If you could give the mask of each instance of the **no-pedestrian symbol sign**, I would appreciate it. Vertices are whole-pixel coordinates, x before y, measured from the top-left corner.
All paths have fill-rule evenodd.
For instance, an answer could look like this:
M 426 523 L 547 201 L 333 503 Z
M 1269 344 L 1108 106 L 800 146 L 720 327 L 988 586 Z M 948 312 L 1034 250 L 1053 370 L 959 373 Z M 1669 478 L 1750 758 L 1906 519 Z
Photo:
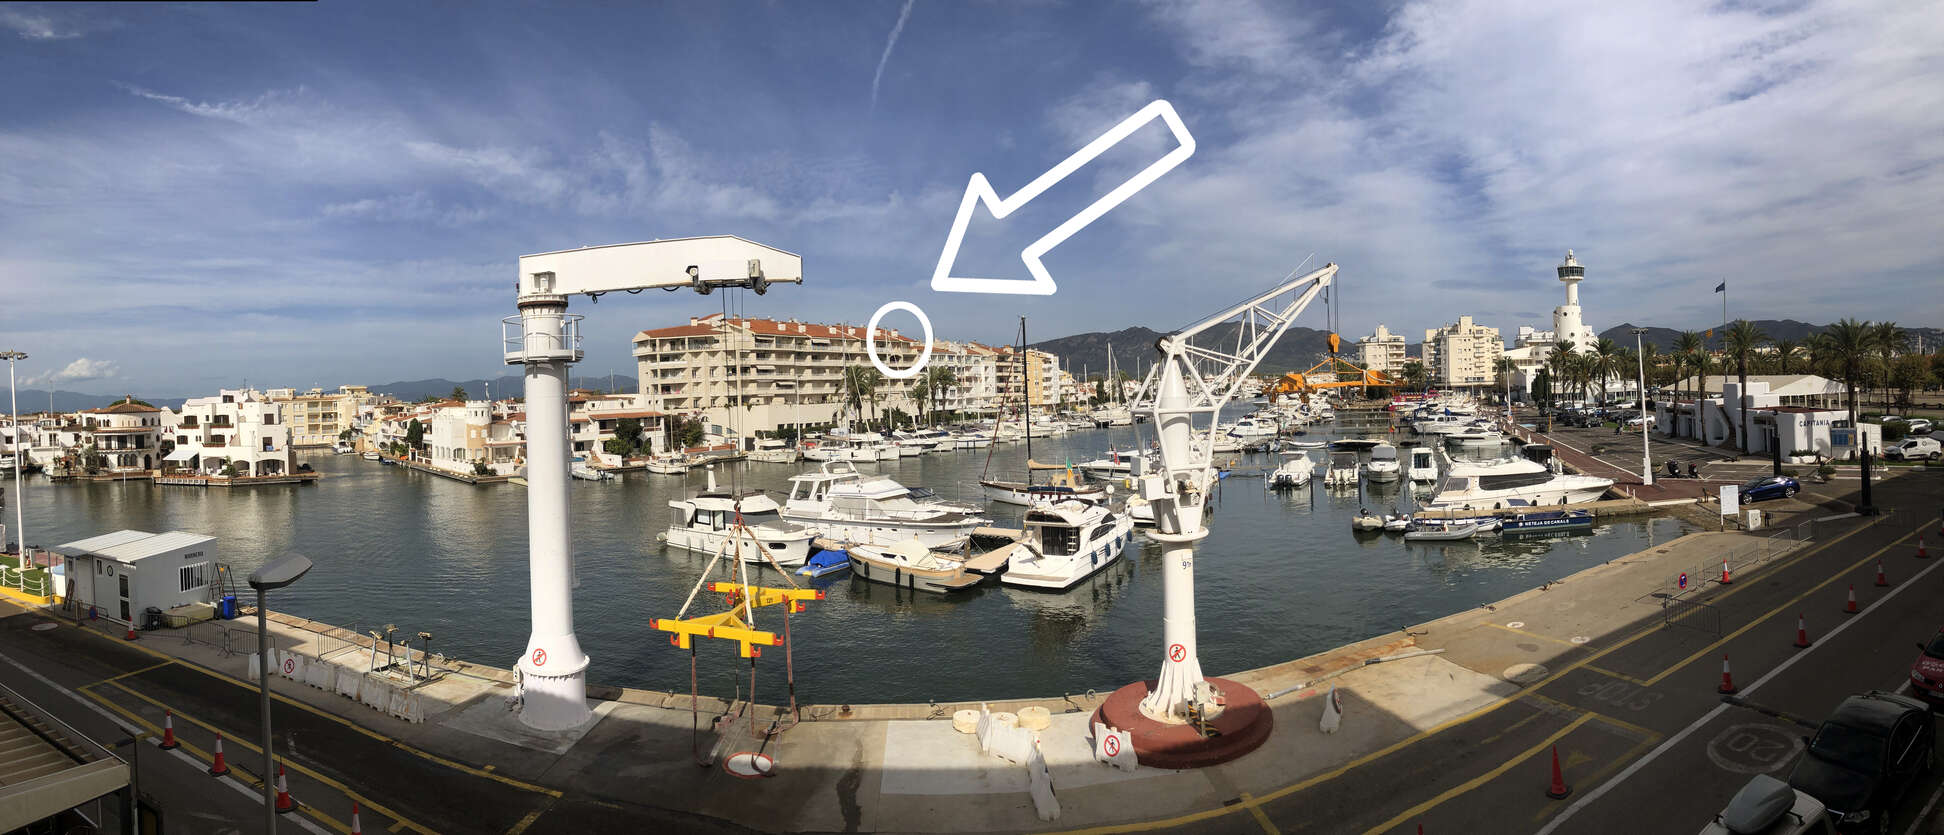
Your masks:
M 546 663 L 547 656 L 546 651 L 542 648 L 536 648 L 532 654 L 532 664 L 537 667 L 542 666 Z
M 283 663 L 283 670 L 286 675 L 293 674 L 295 669 L 295 659 L 286 659 Z
M 1120 752 L 1120 746 L 1119 737 L 1110 735 L 1103 740 L 1103 748 L 1108 757 L 1112 757 L 1117 756 Z
M 1678 582 L 1678 588 L 1684 590 L 1688 588 L 1689 583 L 1688 576 L 1686 572 L 1679 573 Z
M 1170 646 L 1168 653 L 1170 660 L 1176 662 L 1182 662 L 1185 658 L 1186 652 L 1185 647 L 1181 644 L 1177 643 Z

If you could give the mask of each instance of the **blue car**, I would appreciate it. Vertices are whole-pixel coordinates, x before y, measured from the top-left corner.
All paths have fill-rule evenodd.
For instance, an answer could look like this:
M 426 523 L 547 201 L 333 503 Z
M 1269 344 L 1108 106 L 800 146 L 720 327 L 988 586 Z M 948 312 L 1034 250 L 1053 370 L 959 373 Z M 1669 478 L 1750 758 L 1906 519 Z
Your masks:
M 1741 502 L 1746 503 L 1793 496 L 1800 491 L 1800 483 L 1792 476 L 1766 476 L 1751 480 L 1740 486 L 1739 493 Z

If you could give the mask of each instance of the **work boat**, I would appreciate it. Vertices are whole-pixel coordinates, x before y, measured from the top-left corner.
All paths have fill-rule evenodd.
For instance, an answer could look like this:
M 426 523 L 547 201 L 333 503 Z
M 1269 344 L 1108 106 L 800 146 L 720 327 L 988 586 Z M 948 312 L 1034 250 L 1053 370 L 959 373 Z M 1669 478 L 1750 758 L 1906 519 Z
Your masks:
M 739 493 L 717 489 L 711 471 L 708 487 L 692 498 L 668 501 L 675 514 L 671 524 L 658 538 L 670 546 L 709 555 L 726 547 L 732 552 L 728 554 L 749 563 L 765 564 L 772 560 L 779 566 L 801 566 L 810 554 L 812 540 L 820 533 L 813 528 L 781 520 L 779 504 L 764 491 L 752 490 Z M 750 535 L 734 535 L 738 513 Z
M 1433 450 L 1427 447 L 1415 447 L 1410 450 L 1407 478 L 1414 482 L 1435 482 L 1438 477 L 1438 470 L 1435 462 Z
M 1516 500 L 1536 505 L 1554 505 L 1594 501 L 1602 497 L 1613 483 L 1610 479 L 1581 475 L 1556 474 L 1543 465 L 1521 457 L 1487 462 L 1454 461 L 1433 496 L 1423 507 L 1430 510 L 1488 510 L 1509 507 Z
M 1056 502 L 1043 502 L 1032 507 L 1024 518 L 1024 536 L 1013 546 L 1000 580 L 1003 584 L 1053 590 L 1064 590 L 1110 565 L 1121 556 L 1132 540 L 1133 521 L 1125 515 L 1112 513 L 1104 507 L 1075 500 L 1064 500 Z
M 1286 489 L 1304 486 L 1311 480 L 1315 466 L 1313 461 L 1303 452 L 1284 453 L 1286 459 L 1268 478 L 1270 489 Z
M 1389 444 L 1379 444 L 1371 449 L 1369 461 L 1364 465 L 1366 477 L 1373 482 L 1386 482 L 1397 481 L 1401 470 L 1396 448 Z
M 915 538 L 928 547 L 937 547 L 966 536 L 989 520 L 979 515 L 976 507 L 942 500 L 925 488 L 907 488 L 885 475 L 863 478 L 854 467 L 838 462 L 827 462 L 819 470 L 791 477 L 792 491 L 780 514 L 784 520 L 821 529 L 827 536 L 842 542 L 887 545 Z

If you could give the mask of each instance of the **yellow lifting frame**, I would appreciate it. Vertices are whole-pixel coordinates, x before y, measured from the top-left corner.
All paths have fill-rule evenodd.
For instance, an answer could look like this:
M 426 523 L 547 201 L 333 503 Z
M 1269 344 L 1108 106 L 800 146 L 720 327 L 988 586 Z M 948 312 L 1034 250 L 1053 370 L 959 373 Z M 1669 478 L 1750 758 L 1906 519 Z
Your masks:
M 708 584 L 711 591 L 728 593 L 730 609 L 722 613 L 683 619 L 650 619 L 650 628 L 671 632 L 670 644 L 689 650 L 695 637 L 713 638 L 738 641 L 740 657 L 749 658 L 761 657 L 761 646 L 780 646 L 784 642 L 782 636 L 770 631 L 753 629 L 740 615 L 745 610 L 743 597 L 746 590 L 751 596 L 750 602 L 757 607 L 787 604 L 792 613 L 803 612 L 803 600 L 823 599 L 824 593 L 818 590 L 769 588 L 728 582 L 715 582 Z

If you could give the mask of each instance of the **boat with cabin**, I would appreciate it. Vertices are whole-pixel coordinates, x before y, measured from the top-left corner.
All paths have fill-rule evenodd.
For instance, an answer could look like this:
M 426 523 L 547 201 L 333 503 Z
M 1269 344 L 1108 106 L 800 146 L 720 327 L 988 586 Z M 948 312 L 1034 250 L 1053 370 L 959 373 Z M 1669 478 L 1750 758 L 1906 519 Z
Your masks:
M 1066 589 L 1107 567 L 1120 558 L 1133 539 L 1133 521 L 1100 505 L 1071 499 L 1054 502 L 1041 502 L 1029 509 L 1023 520 L 1024 534 L 1011 548 L 1004 573 L 1000 577 L 1002 584 L 1058 591 Z
M 979 584 L 983 578 L 967 569 L 965 563 L 949 554 L 933 550 L 916 539 L 908 539 L 884 545 L 850 543 L 842 547 L 854 575 L 864 580 L 933 593 L 949 593 L 967 590 Z
M 826 461 L 820 469 L 791 477 L 792 491 L 781 512 L 785 520 L 820 529 L 836 541 L 882 545 L 888 545 L 915 538 L 928 547 L 941 546 L 961 538 L 988 521 L 976 507 L 943 500 L 926 488 L 908 488 L 887 476 L 863 477 L 851 464 Z
M 1365 475 L 1371 482 L 1389 482 L 1399 480 L 1401 469 L 1397 448 L 1384 442 L 1372 448 L 1369 459 L 1364 466 Z
M 1314 475 L 1315 463 L 1304 451 L 1284 452 L 1285 460 L 1268 476 L 1268 486 L 1272 489 L 1291 489 L 1307 485 Z
M 1434 483 L 1438 478 L 1439 472 L 1432 448 L 1419 446 L 1410 448 L 1406 476 L 1411 482 Z
M 1453 461 L 1434 494 L 1423 506 L 1429 510 L 1496 510 L 1514 506 L 1513 502 L 1541 505 L 1573 504 L 1599 500 L 1613 484 L 1611 479 L 1592 476 L 1555 473 L 1546 466 L 1524 458 L 1506 458 L 1487 462 Z
M 812 542 L 820 533 L 815 528 L 782 520 L 781 506 L 763 490 L 734 491 L 718 489 L 710 472 L 708 487 L 692 497 L 668 501 L 675 515 L 668 528 L 656 537 L 670 546 L 704 554 L 713 554 L 720 550 L 744 562 L 762 564 L 773 561 L 778 567 L 803 565 L 810 555 Z M 748 534 L 739 536 L 736 525 L 739 520 Z

